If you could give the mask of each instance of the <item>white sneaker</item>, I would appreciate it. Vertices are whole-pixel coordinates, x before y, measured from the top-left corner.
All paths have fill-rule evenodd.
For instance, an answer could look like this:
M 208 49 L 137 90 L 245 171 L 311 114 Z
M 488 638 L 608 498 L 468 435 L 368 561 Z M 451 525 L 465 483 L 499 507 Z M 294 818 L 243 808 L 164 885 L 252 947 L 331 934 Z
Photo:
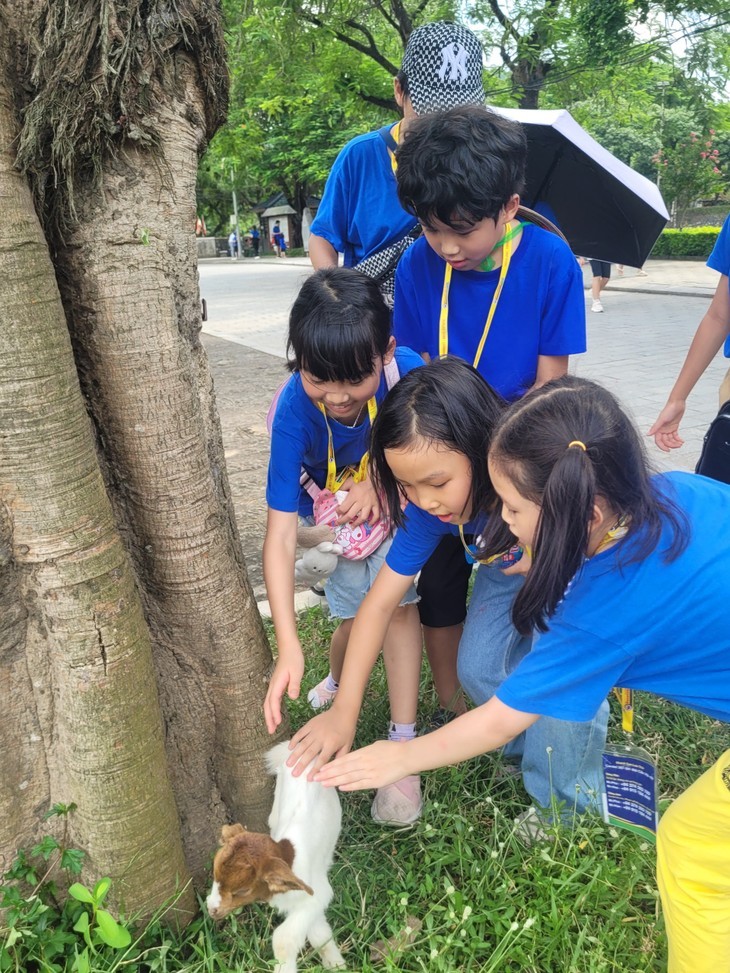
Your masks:
M 600 300 L 595 300 L 592 302 L 591 311 L 594 312 L 603 312 L 604 308 Z

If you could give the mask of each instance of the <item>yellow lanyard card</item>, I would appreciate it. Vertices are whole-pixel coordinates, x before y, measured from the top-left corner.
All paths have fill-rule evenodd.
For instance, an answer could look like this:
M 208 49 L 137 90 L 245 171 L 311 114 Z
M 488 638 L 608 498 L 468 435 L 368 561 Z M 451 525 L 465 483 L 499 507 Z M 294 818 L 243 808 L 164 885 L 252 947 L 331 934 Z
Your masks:
M 363 481 L 367 477 L 368 463 L 368 452 L 363 455 L 357 468 L 347 467 L 338 478 L 332 432 L 324 403 L 318 402 L 317 406 L 323 414 L 328 434 L 328 452 L 327 477 L 325 486 L 330 492 L 335 493 L 340 490 L 347 479 L 352 477 L 356 483 Z M 369 420 L 371 427 L 377 414 L 377 403 L 374 396 L 367 403 Z

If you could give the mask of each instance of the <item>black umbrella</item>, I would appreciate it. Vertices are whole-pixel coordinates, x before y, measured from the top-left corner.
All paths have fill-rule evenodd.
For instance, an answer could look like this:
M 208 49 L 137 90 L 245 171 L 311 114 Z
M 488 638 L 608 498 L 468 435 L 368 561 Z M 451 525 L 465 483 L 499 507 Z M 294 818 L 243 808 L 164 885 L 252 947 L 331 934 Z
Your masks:
M 524 110 L 492 107 L 495 111 L 524 125 L 528 143 L 526 186 L 521 201 L 556 222 L 576 255 L 641 268 L 670 216 L 657 186 L 612 155 L 589 135 L 566 110 Z

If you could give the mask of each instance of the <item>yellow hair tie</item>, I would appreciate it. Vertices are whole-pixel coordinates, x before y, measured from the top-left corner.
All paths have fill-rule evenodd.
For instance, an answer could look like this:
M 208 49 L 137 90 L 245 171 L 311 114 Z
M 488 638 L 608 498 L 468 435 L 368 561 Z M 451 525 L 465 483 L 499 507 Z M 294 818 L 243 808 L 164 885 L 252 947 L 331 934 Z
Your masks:
M 574 440 L 569 443 L 567 448 L 569 449 L 573 447 L 578 447 L 587 453 L 586 445 L 582 441 Z

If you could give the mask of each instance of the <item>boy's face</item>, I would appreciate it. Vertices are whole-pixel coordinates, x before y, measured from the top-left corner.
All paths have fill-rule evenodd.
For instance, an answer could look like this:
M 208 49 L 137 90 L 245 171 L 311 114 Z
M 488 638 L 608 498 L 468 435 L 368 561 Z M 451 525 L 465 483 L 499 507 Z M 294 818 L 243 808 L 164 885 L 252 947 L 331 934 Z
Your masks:
M 505 234 L 508 224 L 514 216 L 519 204 L 519 197 L 515 195 L 502 210 L 496 219 L 485 218 L 475 223 L 470 223 L 454 221 L 452 226 L 433 218 L 429 226 L 423 225 L 423 235 L 436 254 L 451 265 L 453 269 L 459 271 L 478 270 L 483 261 L 488 257 Z

